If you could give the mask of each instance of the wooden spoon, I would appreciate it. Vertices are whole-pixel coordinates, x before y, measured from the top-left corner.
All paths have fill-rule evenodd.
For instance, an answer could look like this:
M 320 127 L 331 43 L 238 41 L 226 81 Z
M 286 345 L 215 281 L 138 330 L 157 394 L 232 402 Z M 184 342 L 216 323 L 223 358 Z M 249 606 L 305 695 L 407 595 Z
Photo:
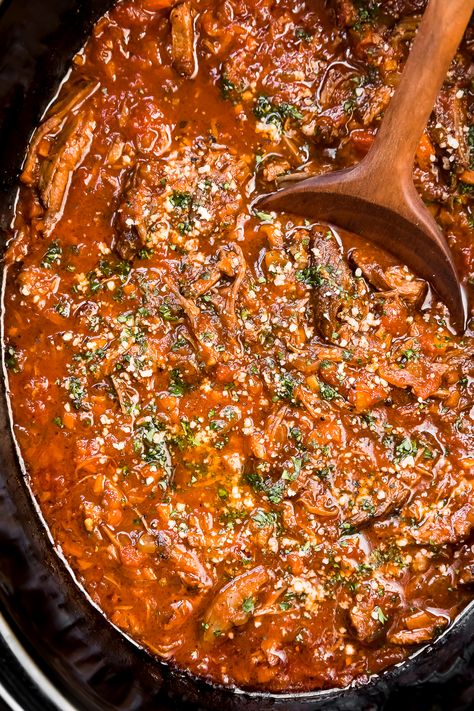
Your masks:
M 430 0 L 427 7 L 396 92 L 388 108 L 369 153 L 359 164 L 349 169 L 300 180 L 259 201 L 258 205 L 270 210 L 284 210 L 332 223 L 365 237 L 390 251 L 433 286 L 450 311 L 452 325 L 459 331 L 464 330 L 466 323 L 466 303 L 449 247 L 439 227 L 415 190 L 412 176 L 415 153 L 438 94 L 474 9 L 474 0 Z

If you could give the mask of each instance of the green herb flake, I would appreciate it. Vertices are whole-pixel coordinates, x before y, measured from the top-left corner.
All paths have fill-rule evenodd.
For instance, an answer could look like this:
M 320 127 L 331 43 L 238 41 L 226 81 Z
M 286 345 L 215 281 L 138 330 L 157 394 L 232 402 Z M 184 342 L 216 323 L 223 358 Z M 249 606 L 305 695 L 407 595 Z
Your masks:
M 256 513 L 252 515 L 252 519 L 260 529 L 261 528 L 272 526 L 276 523 L 277 519 L 277 514 L 274 512 L 268 512 L 260 509 Z
M 255 609 L 255 602 L 253 597 L 247 597 L 249 598 L 245 598 L 242 604 L 242 610 L 247 614 L 253 614 L 253 613 Z
M 11 372 L 16 374 L 16 373 L 20 372 L 18 357 L 16 350 L 13 346 L 10 345 L 5 348 L 5 364 L 7 369 Z
M 63 250 L 58 241 L 52 242 L 45 253 L 41 262 L 41 266 L 44 268 L 51 268 L 55 265 L 59 264 L 61 259 Z
M 190 208 L 192 204 L 193 198 L 192 194 L 188 192 L 182 192 L 174 190 L 171 195 L 170 200 L 171 204 L 176 208 L 181 210 L 185 210 Z
M 168 389 L 171 394 L 177 397 L 181 397 L 184 395 L 188 388 L 187 384 L 185 383 L 179 370 L 180 369 L 173 369 L 170 374 L 170 380 Z
M 165 321 L 172 322 L 179 320 L 179 316 L 176 312 L 168 302 L 163 302 L 158 309 L 160 315 Z

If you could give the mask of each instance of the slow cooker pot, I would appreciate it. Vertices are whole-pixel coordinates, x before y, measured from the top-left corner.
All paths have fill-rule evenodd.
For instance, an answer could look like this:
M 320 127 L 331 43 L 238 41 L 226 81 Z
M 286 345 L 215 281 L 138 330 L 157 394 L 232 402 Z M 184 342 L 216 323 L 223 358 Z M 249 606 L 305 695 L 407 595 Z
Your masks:
M 340 690 L 276 696 L 217 687 L 154 660 L 109 623 L 76 585 L 65 562 L 56 551 L 30 494 L 11 432 L 4 377 L 0 387 L 0 613 L 0 704 L 29 711 L 56 709 L 142 711 L 165 711 L 177 709 L 255 709 L 350 711 L 404 708 L 422 711 L 436 708 L 452 711 L 474 708 L 474 608 L 472 604 L 437 642 L 363 686 Z M 17 178 L 30 135 L 56 91 L 74 53 L 81 47 L 93 24 L 113 3 L 109 0 L 0 0 L 0 224 L 2 249 L 7 241 L 17 186 Z

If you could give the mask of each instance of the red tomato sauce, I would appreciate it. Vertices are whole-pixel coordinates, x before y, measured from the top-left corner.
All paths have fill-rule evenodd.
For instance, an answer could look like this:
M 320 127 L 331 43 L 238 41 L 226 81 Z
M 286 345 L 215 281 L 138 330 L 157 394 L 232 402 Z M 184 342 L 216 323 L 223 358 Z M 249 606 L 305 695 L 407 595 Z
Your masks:
M 7 255 L 6 346 L 15 429 L 32 487 L 56 543 L 90 596 L 114 624 L 154 654 L 215 682 L 275 691 L 308 690 L 359 682 L 401 660 L 444 630 L 472 598 L 474 551 L 472 329 L 457 337 L 449 326 L 449 315 L 427 284 L 392 257 L 353 235 L 291 215 L 260 212 L 254 201 L 289 173 L 322 173 L 356 163 L 368 151 L 398 80 L 425 3 L 421 1 L 283 0 L 193 0 L 175 4 L 161 0 L 124 0 L 98 22 L 32 141 L 24 169 L 12 242 Z M 474 150 L 472 65 L 474 36 L 469 28 L 418 149 L 413 179 L 445 233 L 467 290 L 472 287 Z

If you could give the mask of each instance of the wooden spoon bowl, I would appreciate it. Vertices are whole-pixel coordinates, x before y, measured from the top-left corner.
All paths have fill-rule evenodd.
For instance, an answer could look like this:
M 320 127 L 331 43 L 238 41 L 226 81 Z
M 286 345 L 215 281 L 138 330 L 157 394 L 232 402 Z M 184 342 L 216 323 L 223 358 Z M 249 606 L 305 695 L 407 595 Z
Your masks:
M 365 237 L 396 255 L 416 273 L 430 283 L 450 311 L 452 324 L 457 331 L 464 330 L 466 323 L 466 300 L 448 244 L 435 220 L 420 198 L 414 186 L 412 174 L 415 153 L 442 84 L 474 9 L 474 0 L 430 0 L 426 10 L 397 90 L 388 108 L 373 145 L 365 158 L 354 168 L 299 180 L 298 175 L 288 176 L 291 183 L 278 192 L 263 198 L 258 207 L 274 211 L 283 210 L 331 223 Z

